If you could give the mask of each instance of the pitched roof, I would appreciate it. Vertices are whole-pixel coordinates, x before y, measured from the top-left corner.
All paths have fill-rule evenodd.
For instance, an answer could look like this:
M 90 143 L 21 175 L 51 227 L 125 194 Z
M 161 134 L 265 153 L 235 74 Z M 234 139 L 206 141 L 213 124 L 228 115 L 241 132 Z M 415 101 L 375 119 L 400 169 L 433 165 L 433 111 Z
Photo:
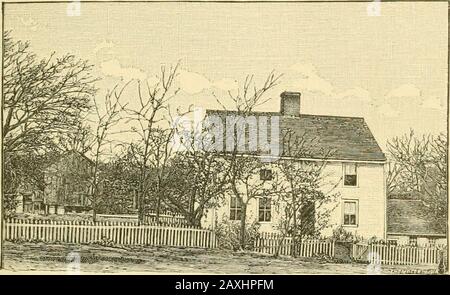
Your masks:
M 295 135 L 303 138 L 305 143 L 310 143 L 314 145 L 308 158 L 315 158 L 319 159 L 323 158 L 324 151 L 331 153 L 328 159 L 343 160 L 366 161 L 385 161 L 386 157 L 379 146 L 364 119 L 360 117 L 346 117 L 319 115 L 300 114 L 299 116 L 286 116 L 282 115 L 278 112 L 253 112 L 248 116 L 265 116 L 269 117 L 274 116 L 279 116 L 281 133 L 284 134 L 290 130 Z M 234 111 L 211 110 L 207 110 L 207 115 L 218 115 L 222 117 L 229 115 L 237 115 L 238 113 Z
M 428 214 L 425 206 L 422 201 L 418 200 L 396 199 L 387 199 L 387 234 L 396 234 L 432 236 L 446 236 L 445 219 L 437 220 Z

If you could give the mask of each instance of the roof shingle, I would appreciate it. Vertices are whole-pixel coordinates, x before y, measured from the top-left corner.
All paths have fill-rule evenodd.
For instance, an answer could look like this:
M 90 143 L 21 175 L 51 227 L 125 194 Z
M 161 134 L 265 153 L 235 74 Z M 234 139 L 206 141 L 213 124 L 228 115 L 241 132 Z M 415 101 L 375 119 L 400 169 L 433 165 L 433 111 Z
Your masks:
M 314 143 L 314 148 L 312 148 L 310 158 L 315 158 L 319 159 L 323 158 L 324 151 L 331 153 L 328 159 L 343 160 L 366 161 L 386 161 L 385 156 L 363 118 L 357 117 L 345 117 L 303 114 L 296 116 L 286 116 L 282 115 L 278 112 L 253 112 L 250 116 L 280 116 L 280 133 L 285 134 L 290 131 L 297 136 L 304 138 L 304 142 L 309 142 Z M 206 115 L 218 115 L 222 117 L 229 115 L 236 115 L 239 113 L 232 111 L 212 110 L 208 110 Z
M 387 234 L 398 234 L 423 236 L 432 235 L 445 236 L 446 231 L 445 226 L 445 220 L 437 220 L 428 214 L 425 206 L 422 201 L 418 200 L 396 199 L 388 199 L 387 206 Z

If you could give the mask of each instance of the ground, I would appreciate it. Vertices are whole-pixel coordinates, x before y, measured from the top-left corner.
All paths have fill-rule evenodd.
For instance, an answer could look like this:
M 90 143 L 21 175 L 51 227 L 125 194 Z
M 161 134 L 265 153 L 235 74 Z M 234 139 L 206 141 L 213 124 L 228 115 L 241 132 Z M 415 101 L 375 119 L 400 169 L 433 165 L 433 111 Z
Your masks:
M 79 254 L 81 263 L 79 268 L 82 273 L 153 273 L 164 274 L 168 273 L 183 274 L 191 273 L 200 274 L 368 274 L 372 268 L 365 264 L 349 263 L 334 263 L 325 259 L 313 258 L 300 258 L 284 257 L 274 258 L 273 256 L 248 252 L 234 252 L 221 250 L 163 247 L 106 247 L 98 245 L 51 245 L 40 243 L 16 243 L 6 242 L 4 246 L 5 253 L 4 272 L 28 272 L 39 273 L 56 271 L 69 274 L 78 268 L 67 262 L 70 252 Z M 411 271 L 412 267 L 390 266 L 381 266 L 380 270 L 381 274 L 403 273 L 407 270 Z M 431 273 L 436 272 L 436 267 L 423 268 L 419 269 L 415 268 L 414 272 Z

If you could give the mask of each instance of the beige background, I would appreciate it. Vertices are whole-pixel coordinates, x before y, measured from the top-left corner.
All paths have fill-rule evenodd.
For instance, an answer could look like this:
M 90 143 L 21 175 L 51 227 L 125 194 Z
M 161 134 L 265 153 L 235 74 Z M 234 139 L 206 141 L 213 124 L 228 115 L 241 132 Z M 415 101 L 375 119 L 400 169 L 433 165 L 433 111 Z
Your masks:
M 376 138 L 384 150 L 387 138 L 407 132 L 412 128 L 419 132 L 443 133 L 446 127 L 447 67 L 447 6 L 445 2 L 423 3 L 381 3 L 380 16 L 368 16 L 367 9 L 368 3 L 102 3 L 81 3 L 80 16 L 67 16 L 67 3 L 39 4 L 6 4 L 4 22 L 6 30 L 12 30 L 13 37 L 24 40 L 30 40 L 33 50 L 41 56 L 46 56 L 53 51 L 60 55 L 69 52 L 92 62 L 98 75 L 104 79 L 98 84 L 102 92 L 121 80 L 140 79 L 153 79 L 161 64 L 174 64 L 179 60 L 182 68 L 178 81 L 181 92 L 174 104 L 181 105 L 193 104 L 207 108 L 219 108 L 212 93 L 226 102 L 226 91 L 236 89 L 236 81 L 242 81 L 246 74 L 255 74 L 260 81 L 272 70 L 284 74 L 281 84 L 269 94 L 275 99 L 263 108 L 271 110 L 278 109 L 278 94 L 283 90 L 302 91 L 302 113 L 365 117 Z M 129 100 L 134 101 L 133 86 L 128 93 Z
M 34 52 L 43 57 L 54 51 L 59 55 L 69 52 L 94 63 L 97 72 L 103 79 L 99 86 L 104 91 L 118 82 L 133 79 L 151 79 L 161 65 L 181 62 L 182 70 L 177 82 L 182 91 L 176 101 L 181 105 L 194 104 L 207 108 L 218 108 L 213 94 L 224 98 L 227 90 L 236 89 L 236 81 L 242 81 L 246 74 L 255 74 L 260 81 L 271 69 L 284 74 L 283 81 L 271 94 L 275 99 L 262 109 L 278 110 L 278 94 L 283 90 L 302 91 L 302 113 L 360 116 L 365 118 L 383 150 L 388 138 L 408 132 L 411 127 L 418 132 L 444 133 L 447 127 L 448 39 L 448 7 L 446 2 L 405 2 L 401 3 L 381 3 L 380 17 L 367 14 L 367 3 L 102 3 L 81 3 L 81 16 L 68 16 L 66 3 L 15 4 L 7 3 L 4 7 L 4 29 L 11 30 L 14 38 L 30 41 Z M 131 103 L 134 96 L 131 91 L 128 95 Z

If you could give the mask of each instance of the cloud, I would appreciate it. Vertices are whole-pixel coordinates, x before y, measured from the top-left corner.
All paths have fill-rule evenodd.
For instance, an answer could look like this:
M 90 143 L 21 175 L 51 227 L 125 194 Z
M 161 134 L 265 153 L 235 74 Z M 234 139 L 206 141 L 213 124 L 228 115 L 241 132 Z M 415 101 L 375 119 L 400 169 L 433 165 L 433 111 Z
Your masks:
M 100 68 L 103 74 L 107 76 L 119 77 L 125 81 L 129 81 L 134 79 L 139 80 L 145 80 L 148 78 L 147 74 L 143 71 L 137 68 L 129 67 L 123 67 L 117 59 L 113 59 L 102 62 L 100 65 Z
M 390 91 L 386 96 L 389 97 L 417 97 L 421 96 L 421 90 L 414 85 L 410 84 L 404 84 Z
M 203 75 L 185 70 L 181 70 L 177 78 L 180 84 L 181 89 L 189 94 L 196 94 L 201 92 L 206 89 L 210 88 L 212 86 L 212 82 L 204 76 Z
M 225 78 L 214 82 L 214 87 L 225 91 L 234 90 L 238 88 L 238 81 L 233 79 Z
M 226 78 L 215 81 L 213 81 L 204 76 L 204 75 L 186 70 L 181 70 L 177 78 L 180 85 L 180 89 L 184 91 L 189 94 L 196 94 L 201 92 L 207 89 L 213 89 L 213 88 L 225 91 L 237 89 L 238 85 L 237 81 L 232 79 Z
M 342 99 L 355 99 L 362 102 L 370 102 L 371 100 L 371 96 L 369 91 L 360 87 L 355 87 L 350 89 L 349 89 L 340 93 L 336 95 L 337 98 Z
M 302 92 L 315 92 L 322 93 L 329 96 L 332 96 L 334 92 L 334 88 L 332 84 L 326 80 L 319 76 L 316 68 L 311 64 L 296 64 L 291 67 L 291 69 L 297 77 L 293 79 L 291 87 Z
M 93 51 L 95 55 L 96 54 L 99 53 L 99 52 L 104 50 L 105 49 L 112 49 L 116 46 L 115 45 L 112 41 L 109 41 L 105 39 L 101 42 L 97 44 L 96 45 Z

